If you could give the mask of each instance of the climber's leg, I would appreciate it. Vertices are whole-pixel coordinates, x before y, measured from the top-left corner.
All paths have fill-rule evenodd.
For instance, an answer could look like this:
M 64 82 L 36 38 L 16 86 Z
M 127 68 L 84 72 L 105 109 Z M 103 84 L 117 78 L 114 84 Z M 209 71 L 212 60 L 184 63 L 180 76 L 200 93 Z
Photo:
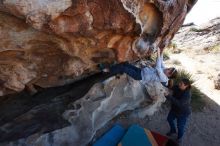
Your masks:
M 186 126 L 186 124 L 188 117 L 189 116 L 181 115 L 177 117 L 177 121 L 178 135 L 178 139 L 181 139 L 183 137 L 185 128 Z
M 175 123 L 174 122 L 176 118 L 175 114 L 174 113 L 170 111 L 168 115 L 167 120 L 169 124 L 170 128 L 170 131 L 166 134 L 169 136 L 173 134 L 174 133 L 176 133 Z
M 128 74 L 128 75 L 136 80 L 140 80 L 142 79 L 141 76 L 141 69 L 134 66 L 128 63 L 123 63 L 115 65 L 111 67 L 110 68 L 110 73 L 114 75 L 121 73 L 120 74 L 124 73 Z

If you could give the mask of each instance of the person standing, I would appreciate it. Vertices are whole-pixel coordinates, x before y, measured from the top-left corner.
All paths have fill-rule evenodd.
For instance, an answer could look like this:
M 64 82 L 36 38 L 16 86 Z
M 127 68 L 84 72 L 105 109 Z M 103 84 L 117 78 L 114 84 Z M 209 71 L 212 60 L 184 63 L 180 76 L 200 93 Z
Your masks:
M 171 90 L 173 91 L 173 95 L 165 95 L 165 96 L 171 103 L 171 109 L 168 114 L 167 119 L 168 122 L 170 127 L 170 131 L 166 134 L 169 136 L 176 133 L 175 119 L 177 122 L 177 126 L 178 132 L 177 141 L 180 145 L 181 144 L 183 135 L 184 135 L 184 131 L 190 114 L 191 114 L 191 103 L 190 105 L 191 99 L 191 84 L 189 80 L 190 79 L 181 79 L 181 80 L 178 85 L 172 87 Z

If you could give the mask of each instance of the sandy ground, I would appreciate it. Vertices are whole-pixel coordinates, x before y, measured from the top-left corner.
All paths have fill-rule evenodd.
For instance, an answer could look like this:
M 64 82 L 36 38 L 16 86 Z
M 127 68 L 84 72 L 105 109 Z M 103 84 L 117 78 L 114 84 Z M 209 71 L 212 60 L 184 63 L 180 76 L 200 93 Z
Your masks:
M 193 112 L 188 121 L 186 131 L 183 140 L 182 146 L 220 146 L 220 91 L 214 89 L 213 78 L 219 73 L 220 69 L 220 53 L 205 54 L 195 55 L 189 55 L 193 53 L 187 53 L 175 54 L 170 54 L 170 60 L 165 63 L 174 65 L 172 62 L 177 60 L 181 63 L 175 67 L 181 68 L 186 70 L 193 74 L 193 78 L 196 80 L 195 85 L 208 97 L 205 97 L 206 104 L 202 111 Z M 136 117 L 126 116 L 122 116 L 113 120 L 105 127 L 98 132 L 99 134 L 104 132 L 115 123 L 119 123 L 126 127 L 130 126 L 132 124 L 139 124 L 142 126 L 151 130 L 159 132 L 165 135 L 169 131 L 169 127 L 166 118 L 169 111 L 169 104 L 163 104 L 160 110 L 153 115 L 154 116 L 146 117 L 143 119 L 138 118 L 138 114 Z

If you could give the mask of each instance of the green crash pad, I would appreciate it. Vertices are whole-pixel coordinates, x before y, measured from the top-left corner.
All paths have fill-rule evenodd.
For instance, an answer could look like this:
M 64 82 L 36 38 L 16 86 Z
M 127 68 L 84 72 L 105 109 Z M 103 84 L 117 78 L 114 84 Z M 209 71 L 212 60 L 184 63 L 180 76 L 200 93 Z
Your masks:
M 149 133 L 143 128 L 137 125 L 132 125 L 128 130 L 127 132 L 122 139 L 118 145 L 119 146 L 155 146 L 155 140 L 154 140 L 152 135 L 149 135 L 150 131 Z

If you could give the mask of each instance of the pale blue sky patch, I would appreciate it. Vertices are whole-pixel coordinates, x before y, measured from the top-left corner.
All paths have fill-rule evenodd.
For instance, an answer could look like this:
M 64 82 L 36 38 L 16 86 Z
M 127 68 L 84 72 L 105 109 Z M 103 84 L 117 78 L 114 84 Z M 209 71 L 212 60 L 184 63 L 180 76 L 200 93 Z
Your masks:
M 186 18 L 184 23 L 188 23 L 193 22 L 197 25 L 199 25 L 203 23 L 207 22 L 212 19 L 218 17 L 220 17 L 220 0 L 198 0 L 198 2 L 196 4 L 189 13 Z

